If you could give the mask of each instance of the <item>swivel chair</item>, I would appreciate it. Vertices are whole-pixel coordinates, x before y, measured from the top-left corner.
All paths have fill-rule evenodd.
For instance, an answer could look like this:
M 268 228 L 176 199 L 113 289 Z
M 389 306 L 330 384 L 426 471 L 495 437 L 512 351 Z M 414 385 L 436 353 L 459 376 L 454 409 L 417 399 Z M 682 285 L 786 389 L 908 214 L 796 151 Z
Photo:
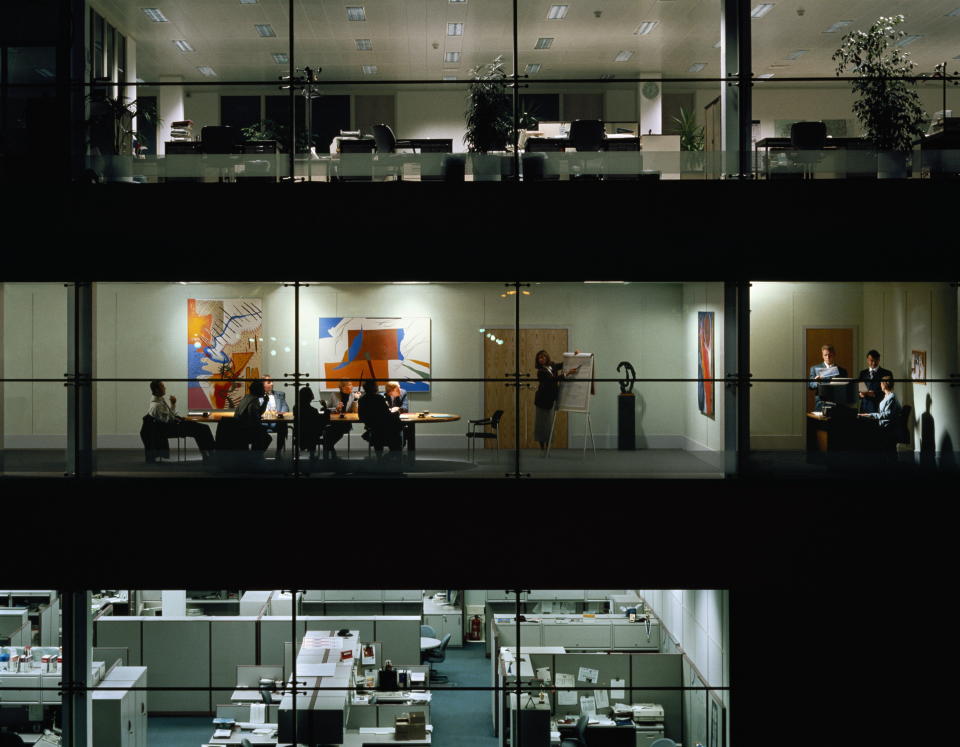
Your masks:
M 436 649 L 421 652 L 421 663 L 431 663 L 429 664 L 441 663 L 445 661 L 445 653 L 452 635 L 448 633 L 443 638 L 440 646 Z M 431 667 L 430 674 L 430 681 L 438 683 L 447 682 L 449 678 L 445 675 L 438 673 Z
M 587 747 L 586 737 L 586 733 L 588 721 L 588 716 L 584 714 L 580 716 L 574 729 L 574 736 L 561 739 L 560 747 Z
M 578 152 L 599 152 L 604 150 L 604 142 L 606 138 L 602 120 L 576 120 L 571 123 L 569 134 L 569 144 Z M 581 174 L 571 175 L 572 178 L 583 178 L 600 179 L 602 171 L 602 156 L 598 163 L 597 173 L 587 175 Z M 587 162 L 585 158 L 576 165 L 582 171 L 587 166 Z
M 381 154 L 396 154 L 398 148 L 410 149 L 410 141 L 398 141 L 389 125 L 381 124 L 372 125 L 372 132 L 376 145 L 376 150 L 378 154 L 378 162 Z M 384 172 L 388 175 L 392 175 L 398 180 L 402 180 L 403 170 L 402 160 L 398 163 L 389 156 L 385 156 L 386 166 Z
M 421 637 L 425 637 L 436 638 L 436 632 L 431 625 L 422 624 L 420 633 Z
M 813 178 L 815 167 L 823 158 L 826 141 L 826 125 L 820 121 L 812 121 L 810 122 L 796 122 L 791 127 L 791 150 L 789 154 L 790 161 L 800 165 L 803 169 L 804 178 Z
M 218 181 L 223 181 L 227 178 L 225 172 L 235 166 L 237 160 L 231 157 L 242 150 L 242 134 L 239 128 L 235 128 L 228 126 L 204 126 L 201 131 L 201 151 L 211 164 L 218 167 Z
M 497 459 L 499 459 L 500 440 L 499 437 L 499 425 L 504 412 L 503 410 L 496 410 L 490 418 L 476 419 L 468 421 L 470 426 L 470 431 L 466 433 L 467 442 L 468 456 L 471 456 L 471 447 L 473 458 L 476 458 L 476 444 L 475 439 L 496 439 L 497 447 Z M 479 430 L 476 429 L 482 426 L 484 427 L 489 426 L 493 431 Z

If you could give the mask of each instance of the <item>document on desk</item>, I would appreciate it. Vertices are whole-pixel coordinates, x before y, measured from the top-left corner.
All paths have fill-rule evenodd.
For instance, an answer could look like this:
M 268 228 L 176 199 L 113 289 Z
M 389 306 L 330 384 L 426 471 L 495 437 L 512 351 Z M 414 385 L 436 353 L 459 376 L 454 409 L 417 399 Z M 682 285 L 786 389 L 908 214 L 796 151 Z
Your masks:
M 264 703 L 255 703 L 250 705 L 250 723 L 263 724 L 265 721 L 265 711 L 266 707 Z
M 595 690 L 594 695 L 596 707 L 598 709 L 603 709 L 609 707 L 609 701 L 607 691 L 603 690 Z
M 577 705 L 577 691 L 559 689 L 557 695 L 557 705 Z M 558 688 L 575 687 L 575 680 L 573 674 L 566 674 L 557 672 L 556 677 L 556 685 Z
M 599 670 L 586 667 L 580 667 L 579 672 L 577 677 L 578 681 L 585 682 L 589 684 L 596 684 L 599 680 Z
M 626 698 L 624 689 L 612 689 L 610 695 L 614 700 Z M 626 679 L 611 679 L 611 688 L 625 688 Z
M 388 735 L 394 733 L 394 728 L 388 727 L 359 727 L 359 734 L 373 734 Z
M 580 707 L 582 715 L 596 715 L 596 709 L 597 707 L 595 698 L 592 696 L 580 696 Z

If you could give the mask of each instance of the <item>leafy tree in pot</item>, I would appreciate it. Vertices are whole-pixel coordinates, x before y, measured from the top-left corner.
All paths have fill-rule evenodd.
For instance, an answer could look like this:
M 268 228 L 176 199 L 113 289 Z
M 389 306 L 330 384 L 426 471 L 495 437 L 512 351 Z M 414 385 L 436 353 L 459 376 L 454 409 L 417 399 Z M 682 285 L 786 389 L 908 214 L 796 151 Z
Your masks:
M 915 80 L 905 80 L 915 65 L 910 59 L 909 53 L 895 46 L 907 33 L 897 28 L 904 20 L 903 14 L 891 17 L 881 17 L 866 31 L 853 31 L 843 36 L 840 48 L 831 57 L 837 63 L 836 74 L 840 76 L 849 69 L 860 77 L 852 82 L 852 91 L 858 97 L 853 106 L 853 110 L 868 137 L 879 151 L 905 153 L 911 150 L 913 141 L 922 135 L 926 115 L 921 106 Z
M 680 151 L 703 151 L 705 139 L 704 127 L 697 124 L 695 113 L 691 111 L 689 113 L 681 107 L 679 116 L 673 118 L 676 134 L 680 135 Z
M 154 105 L 139 98 L 129 100 L 124 96 L 111 97 L 105 93 L 98 93 L 87 98 L 90 104 L 90 116 L 87 121 L 90 145 L 104 155 L 133 155 L 133 142 L 137 135 L 132 126 L 133 119 L 137 117 L 160 124 L 162 120 L 158 115 Z
M 467 131 L 464 139 L 470 151 L 476 153 L 486 153 L 492 151 L 503 151 L 511 140 L 513 123 L 510 98 L 507 93 L 507 76 L 503 66 L 502 57 L 498 56 L 490 63 L 482 64 L 470 70 L 471 80 L 467 100 L 467 109 L 465 113 Z

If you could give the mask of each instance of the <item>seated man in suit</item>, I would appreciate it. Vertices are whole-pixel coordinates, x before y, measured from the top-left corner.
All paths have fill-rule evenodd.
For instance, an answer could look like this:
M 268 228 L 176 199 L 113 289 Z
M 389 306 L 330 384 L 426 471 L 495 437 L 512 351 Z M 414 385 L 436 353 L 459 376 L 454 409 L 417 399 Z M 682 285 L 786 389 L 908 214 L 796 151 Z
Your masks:
M 194 438 L 204 460 L 215 448 L 213 436 L 208 425 L 201 423 L 185 420 L 176 413 L 176 397 L 170 394 L 169 405 L 164 398 L 166 391 L 164 382 L 159 380 L 152 380 L 149 385 L 153 396 L 149 406 L 148 413 L 154 420 L 159 433 L 166 437 L 190 437 Z
M 881 389 L 881 381 L 884 377 L 893 378 L 892 372 L 879 366 L 880 354 L 877 350 L 870 350 L 866 355 L 867 368 L 860 372 L 858 380 L 865 383 L 867 392 L 859 392 L 859 413 L 864 414 L 878 413 L 880 402 L 884 395 Z
M 835 364 L 835 350 L 832 344 L 824 344 L 821 348 L 823 362 L 810 367 L 809 376 L 810 380 L 809 389 L 817 390 L 820 383 L 829 383 L 834 377 L 841 378 L 847 378 L 848 376 L 846 369 Z M 815 411 L 822 411 L 823 408 L 819 390 L 815 402 Z M 825 377 L 822 375 L 825 370 L 830 369 L 836 366 L 838 372 Z
M 391 410 L 385 400 L 378 396 L 378 386 L 375 380 L 370 379 L 363 382 L 364 396 L 360 399 L 358 408 L 359 418 L 370 430 L 370 441 L 378 456 L 382 454 L 384 446 L 388 446 L 391 452 L 399 452 L 402 446 L 401 437 L 401 426 L 398 413 Z
M 329 411 L 325 409 L 321 412 L 312 406 L 314 395 L 312 390 L 309 386 L 305 386 L 300 389 L 297 404 L 294 409 L 294 413 L 297 420 L 297 429 L 299 429 L 299 449 L 309 451 L 311 459 L 316 458 L 316 446 L 321 440 L 323 432 L 331 420 Z
M 349 381 L 341 381 L 337 392 L 332 393 L 332 397 L 329 402 L 328 408 L 331 412 L 331 422 L 324 432 L 323 449 L 325 458 L 336 458 L 335 445 L 344 435 L 352 430 L 352 423 L 337 419 L 341 413 L 357 413 L 359 397 L 353 391 L 353 383 Z
M 234 414 L 234 420 L 243 430 L 244 436 L 248 439 L 255 451 L 265 452 L 272 440 L 270 436 L 262 427 L 261 418 L 266 409 L 267 401 L 263 381 L 256 380 L 250 383 L 249 392 L 239 403 Z
M 290 409 L 286 401 L 284 391 L 274 391 L 274 384 L 270 375 L 264 374 L 263 380 L 266 402 L 265 413 L 289 413 Z M 280 422 L 261 423 L 266 430 L 277 434 L 277 457 L 284 447 L 288 429 L 287 423 Z

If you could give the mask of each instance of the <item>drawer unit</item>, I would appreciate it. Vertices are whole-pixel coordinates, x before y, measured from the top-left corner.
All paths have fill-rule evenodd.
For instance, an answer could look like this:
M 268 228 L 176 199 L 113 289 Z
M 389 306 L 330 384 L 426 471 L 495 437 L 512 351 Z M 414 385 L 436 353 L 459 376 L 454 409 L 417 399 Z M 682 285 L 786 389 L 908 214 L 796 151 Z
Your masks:
M 613 648 L 633 648 L 655 650 L 659 651 L 660 645 L 660 626 L 652 623 L 648 634 L 645 623 L 614 623 L 613 627 Z
M 544 626 L 538 623 L 521 623 L 520 628 L 520 647 L 531 646 L 551 645 L 543 642 L 543 635 L 542 631 Z M 497 624 L 500 646 L 513 646 L 517 645 L 516 625 L 513 622 L 504 624 L 503 623 Z
M 394 601 L 418 602 L 422 600 L 423 596 L 423 590 L 384 590 L 383 595 L 383 601 Z
M 514 602 L 516 599 L 516 595 L 512 593 L 508 593 L 503 589 L 488 589 L 486 592 L 486 601 L 505 601 Z M 528 593 L 523 591 L 520 595 L 520 601 L 526 601 L 528 597 Z
M 328 602 L 333 601 L 369 601 L 378 602 L 383 600 L 383 590 L 353 589 L 343 589 L 339 590 L 324 590 L 324 600 Z
M 3 703 L 39 703 L 41 695 L 39 689 L 41 685 L 41 676 L 39 672 L 35 674 L 10 674 L 0 675 L 0 687 L 16 689 L 0 691 Z
M 61 703 L 61 696 L 57 690 L 49 690 L 45 688 L 59 688 L 62 683 L 62 674 L 41 674 L 42 687 L 46 689 L 42 692 L 42 702 L 45 704 L 57 704 Z M 4 699 L 0 694 L 0 700 Z
M 613 626 L 604 623 L 582 624 L 561 624 L 545 621 L 543 625 L 543 646 L 563 646 L 567 648 L 611 648 L 611 631 Z

